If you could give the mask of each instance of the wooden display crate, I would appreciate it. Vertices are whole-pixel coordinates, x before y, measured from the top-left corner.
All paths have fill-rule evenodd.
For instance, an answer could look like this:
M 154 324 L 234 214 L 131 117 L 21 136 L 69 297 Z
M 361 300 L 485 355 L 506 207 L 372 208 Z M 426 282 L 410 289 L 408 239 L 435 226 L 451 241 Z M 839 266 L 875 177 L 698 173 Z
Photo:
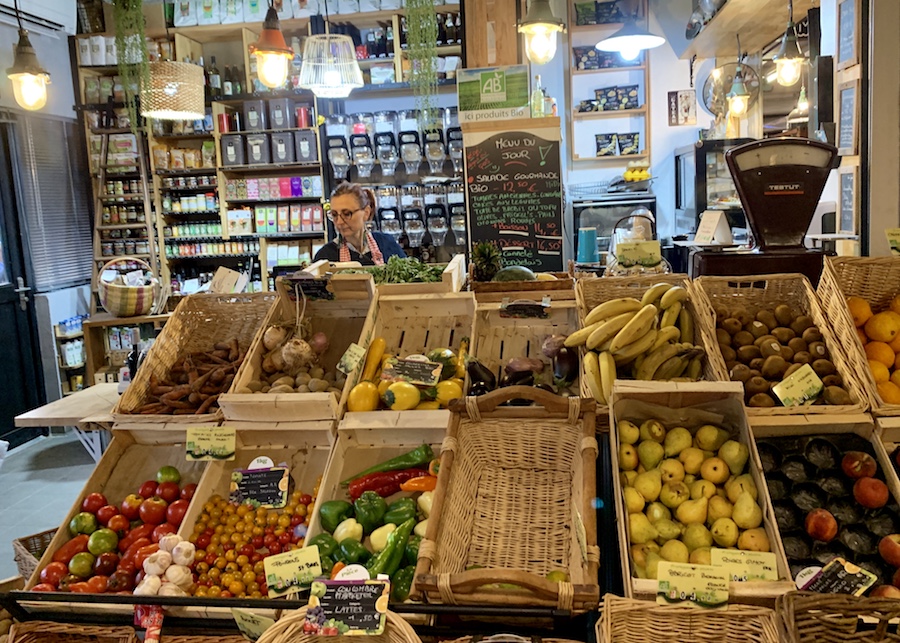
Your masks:
M 230 392 L 219 397 L 219 402 L 227 420 L 287 422 L 323 420 L 334 420 L 340 417 L 340 397 L 333 392 L 303 393 L 257 394 L 237 393 L 252 381 L 264 378 L 261 366 L 266 351 L 262 337 L 269 326 L 281 323 L 293 323 L 297 316 L 298 306 L 295 295 L 286 281 L 278 279 L 278 298 L 261 324 Z M 353 282 L 332 281 L 331 287 L 336 297 L 332 300 L 318 299 L 306 301 L 303 319 L 310 321 L 310 333 L 324 332 L 329 340 L 329 348 L 319 361 L 326 370 L 334 369 L 350 344 L 358 342 L 374 297 L 374 287 L 371 276 L 359 275 Z M 299 308 L 303 310 L 302 299 Z
M 670 413 L 670 421 L 660 418 L 669 430 L 677 425 L 692 429 L 711 422 L 710 418 L 718 418 L 713 423 L 731 432 L 731 437 L 747 445 L 750 452 L 747 469 L 758 489 L 757 503 L 763 511 L 763 524 L 772 549 L 776 556 L 779 581 L 730 582 L 729 595 L 733 602 L 746 603 L 766 602 L 794 588 L 781 542 L 750 426 L 743 404 L 743 390 L 740 383 L 719 382 L 666 383 L 662 382 L 617 382 L 614 388 L 610 410 L 610 446 L 622 570 L 625 593 L 630 598 L 656 600 L 658 580 L 633 578 L 622 481 L 619 472 L 619 442 L 617 426 L 618 420 L 627 419 L 638 422 L 654 418 L 660 406 Z
M 455 293 L 461 291 L 466 281 L 466 262 L 464 254 L 458 254 L 453 256 L 451 260 L 443 270 L 441 282 L 424 283 L 382 284 L 375 286 L 379 295 L 404 295 L 427 294 Z M 331 279 L 334 284 L 341 282 L 352 282 L 364 278 L 368 275 L 354 273 L 348 274 L 340 272 L 342 268 L 350 267 L 357 268 L 361 265 L 357 263 L 343 264 L 322 260 L 313 264 L 304 271 L 319 276 L 331 275 Z
M 539 300 L 544 296 L 548 296 L 555 300 L 570 299 L 575 300 L 574 286 L 575 282 L 574 263 L 570 259 L 567 272 L 550 272 L 557 280 L 549 280 L 498 282 L 479 282 L 474 280 L 474 266 L 470 263 L 468 272 L 469 284 L 469 289 L 474 292 L 478 302 L 500 302 L 507 298 L 512 300 L 519 299 Z
M 475 313 L 475 300 L 471 292 L 437 295 L 377 295 L 360 338 L 360 345 L 367 350 L 373 338 L 382 337 L 386 343 L 385 355 L 405 356 L 415 354 L 423 354 L 433 349 L 445 347 L 457 351 L 462 338 L 471 338 Z M 341 401 L 341 408 L 345 411 L 340 427 L 353 428 L 446 428 L 450 416 L 447 410 L 425 410 L 353 412 L 346 411 L 348 396 L 354 385 L 360 381 L 363 363 L 348 376 Z

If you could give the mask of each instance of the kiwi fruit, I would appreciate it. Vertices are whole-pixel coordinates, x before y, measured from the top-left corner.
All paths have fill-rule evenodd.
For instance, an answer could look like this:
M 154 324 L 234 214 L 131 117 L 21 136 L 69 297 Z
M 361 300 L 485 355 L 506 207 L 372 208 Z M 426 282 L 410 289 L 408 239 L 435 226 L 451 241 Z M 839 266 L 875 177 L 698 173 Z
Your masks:
M 753 321 L 754 317 L 744 308 L 737 308 L 732 311 L 732 317 L 736 319 L 740 322 L 742 327 L 748 324 Z
M 780 380 L 788 367 L 788 363 L 784 358 L 779 355 L 773 355 L 766 358 L 762 370 L 762 374 L 764 378 L 771 380 L 776 379 Z
M 797 364 L 805 364 L 812 363 L 813 359 L 810 353 L 806 351 L 796 351 L 793 357 L 793 362 Z
M 835 373 L 835 374 L 828 375 L 822 378 L 823 385 L 827 387 L 832 386 L 843 387 L 843 381 L 840 375 Z
M 794 319 L 794 315 L 790 306 L 786 304 L 780 304 L 774 309 L 774 314 L 779 326 L 783 326 L 787 327 Z
M 716 328 L 716 334 L 717 342 L 720 344 L 731 345 L 731 335 L 727 331 L 722 328 Z
M 754 321 L 749 324 L 748 329 L 751 334 L 756 338 L 761 337 L 770 333 L 769 329 L 766 325 L 758 321 Z
M 714 311 L 718 323 L 727 318 L 731 316 L 728 311 L 724 306 L 718 305 L 719 306 L 714 306 Z
M 726 370 L 730 372 L 732 368 L 738 364 L 738 362 L 736 361 L 727 361 L 725 362 Z
M 748 406 L 759 408 L 770 408 L 775 406 L 775 400 L 767 393 L 764 392 L 752 395 L 748 402 Z
M 733 340 L 733 345 L 740 347 L 748 346 L 752 345 L 756 338 L 749 332 L 745 330 L 741 330 L 734 335 Z
M 783 345 L 781 349 L 781 356 L 786 362 L 790 363 L 793 361 L 794 351 L 788 346 Z
M 834 374 L 836 371 L 834 364 L 828 359 L 816 359 L 812 364 L 812 368 L 820 378 L 829 375 Z
M 769 383 L 764 377 L 752 377 L 745 382 L 745 390 L 747 394 L 752 395 L 759 393 L 766 393 L 769 389 Z
M 809 344 L 823 341 L 822 334 L 816 326 L 810 326 L 803 331 L 801 335 L 802 339 Z
M 751 378 L 751 369 L 746 364 L 736 364 L 730 371 L 730 377 L 731 381 L 736 381 L 745 382 Z
M 752 370 L 761 371 L 762 366 L 765 361 L 763 357 L 759 356 L 759 357 L 753 359 L 747 364 Z
M 808 328 L 814 325 L 812 318 L 807 315 L 799 315 L 790 323 L 790 327 L 799 337 Z
M 772 341 L 763 344 L 759 346 L 761 353 L 762 357 L 767 358 L 774 355 L 781 357 L 782 345 L 776 341 Z
M 772 334 L 768 334 L 757 338 L 754 343 L 757 347 L 761 347 L 765 343 L 777 342 L 777 340 Z
M 740 321 L 735 318 L 731 317 L 722 321 L 720 325 L 725 330 L 732 336 L 741 331 L 743 326 Z
M 725 362 L 734 361 L 738 358 L 735 350 L 729 345 L 719 343 L 719 347 L 723 358 Z
M 756 320 L 762 323 L 771 329 L 778 326 L 779 324 L 774 314 L 769 310 L 763 309 L 758 311 L 756 315 Z
M 789 341 L 787 345 L 796 353 L 799 352 L 808 351 L 808 346 L 807 342 L 800 337 L 795 337 Z
M 753 345 L 745 345 L 737 349 L 737 359 L 746 364 L 750 364 L 755 359 L 761 357 L 761 353 L 759 348 Z
M 824 343 L 820 342 L 810 342 L 809 345 L 808 350 L 811 355 L 814 359 L 820 359 L 827 358 L 828 354 L 827 348 Z
M 849 405 L 853 403 L 848 392 L 844 389 L 838 386 L 826 386 L 822 397 L 827 404 L 834 405 Z
M 756 377 L 762 377 L 761 372 L 760 370 L 756 369 L 751 369 L 750 374 L 751 372 L 751 378 Z
M 785 327 L 777 327 L 770 332 L 780 343 L 787 345 L 791 339 L 793 339 L 796 335 L 792 329 Z
M 790 364 L 784 374 L 783 378 L 786 379 L 792 375 L 795 372 L 804 366 L 800 364 Z

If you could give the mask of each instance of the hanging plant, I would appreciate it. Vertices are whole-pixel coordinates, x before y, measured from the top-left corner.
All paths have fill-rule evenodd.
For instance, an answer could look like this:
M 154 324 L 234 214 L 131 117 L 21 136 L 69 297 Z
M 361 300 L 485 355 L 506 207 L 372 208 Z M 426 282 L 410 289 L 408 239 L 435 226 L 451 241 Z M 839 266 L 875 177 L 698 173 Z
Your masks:
M 115 25 L 115 38 L 118 55 L 118 72 L 121 79 L 125 101 L 132 132 L 137 135 L 141 122 L 137 104 L 140 88 L 149 84 L 149 68 L 145 43 L 144 20 L 142 9 L 142 0 L 113 0 L 113 14 Z
M 437 91 L 437 49 L 436 45 L 438 34 L 437 18 L 433 0 L 407 0 L 406 8 L 408 55 L 411 64 L 410 82 L 416 101 L 416 106 L 420 114 L 420 128 L 424 130 L 432 127 L 434 100 Z

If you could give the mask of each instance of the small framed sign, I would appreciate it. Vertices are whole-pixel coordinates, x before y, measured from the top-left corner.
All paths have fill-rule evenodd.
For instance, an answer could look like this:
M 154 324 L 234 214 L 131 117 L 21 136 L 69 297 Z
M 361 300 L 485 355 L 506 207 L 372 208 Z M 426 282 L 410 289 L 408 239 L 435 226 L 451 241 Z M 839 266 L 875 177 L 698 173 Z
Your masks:
M 851 156 L 857 154 L 858 112 L 859 81 L 855 81 L 839 84 L 838 101 L 838 121 L 837 144 L 839 152 L 842 156 Z
M 838 233 L 856 234 L 858 227 L 857 221 L 858 205 L 858 167 L 852 167 L 838 168 L 839 186 L 839 193 L 837 218 L 838 222 Z
M 859 63 L 859 0 L 839 0 L 837 11 L 837 53 L 836 64 L 838 71 Z

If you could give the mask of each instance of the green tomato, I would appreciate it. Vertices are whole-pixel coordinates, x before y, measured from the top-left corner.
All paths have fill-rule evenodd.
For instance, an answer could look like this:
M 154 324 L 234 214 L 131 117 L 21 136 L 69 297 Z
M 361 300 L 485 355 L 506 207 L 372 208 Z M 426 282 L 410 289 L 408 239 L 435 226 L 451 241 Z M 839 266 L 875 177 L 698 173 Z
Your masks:
M 69 524 L 69 530 L 72 536 L 80 534 L 91 534 L 98 529 L 99 525 L 95 515 L 88 512 L 80 512 L 73 517 Z
M 118 536 L 113 530 L 106 528 L 102 528 L 91 533 L 88 543 L 88 551 L 96 557 L 103 553 L 114 551 L 118 544 Z
M 175 466 L 167 465 L 160 468 L 157 473 L 156 478 L 158 483 L 169 482 L 179 483 L 181 479 L 181 475 Z
M 86 578 L 91 576 L 95 559 L 94 555 L 87 552 L 80 552 L 82 553 L 75 554 L 70 561 L 68 567 L 70 573 L 81 578 Z

